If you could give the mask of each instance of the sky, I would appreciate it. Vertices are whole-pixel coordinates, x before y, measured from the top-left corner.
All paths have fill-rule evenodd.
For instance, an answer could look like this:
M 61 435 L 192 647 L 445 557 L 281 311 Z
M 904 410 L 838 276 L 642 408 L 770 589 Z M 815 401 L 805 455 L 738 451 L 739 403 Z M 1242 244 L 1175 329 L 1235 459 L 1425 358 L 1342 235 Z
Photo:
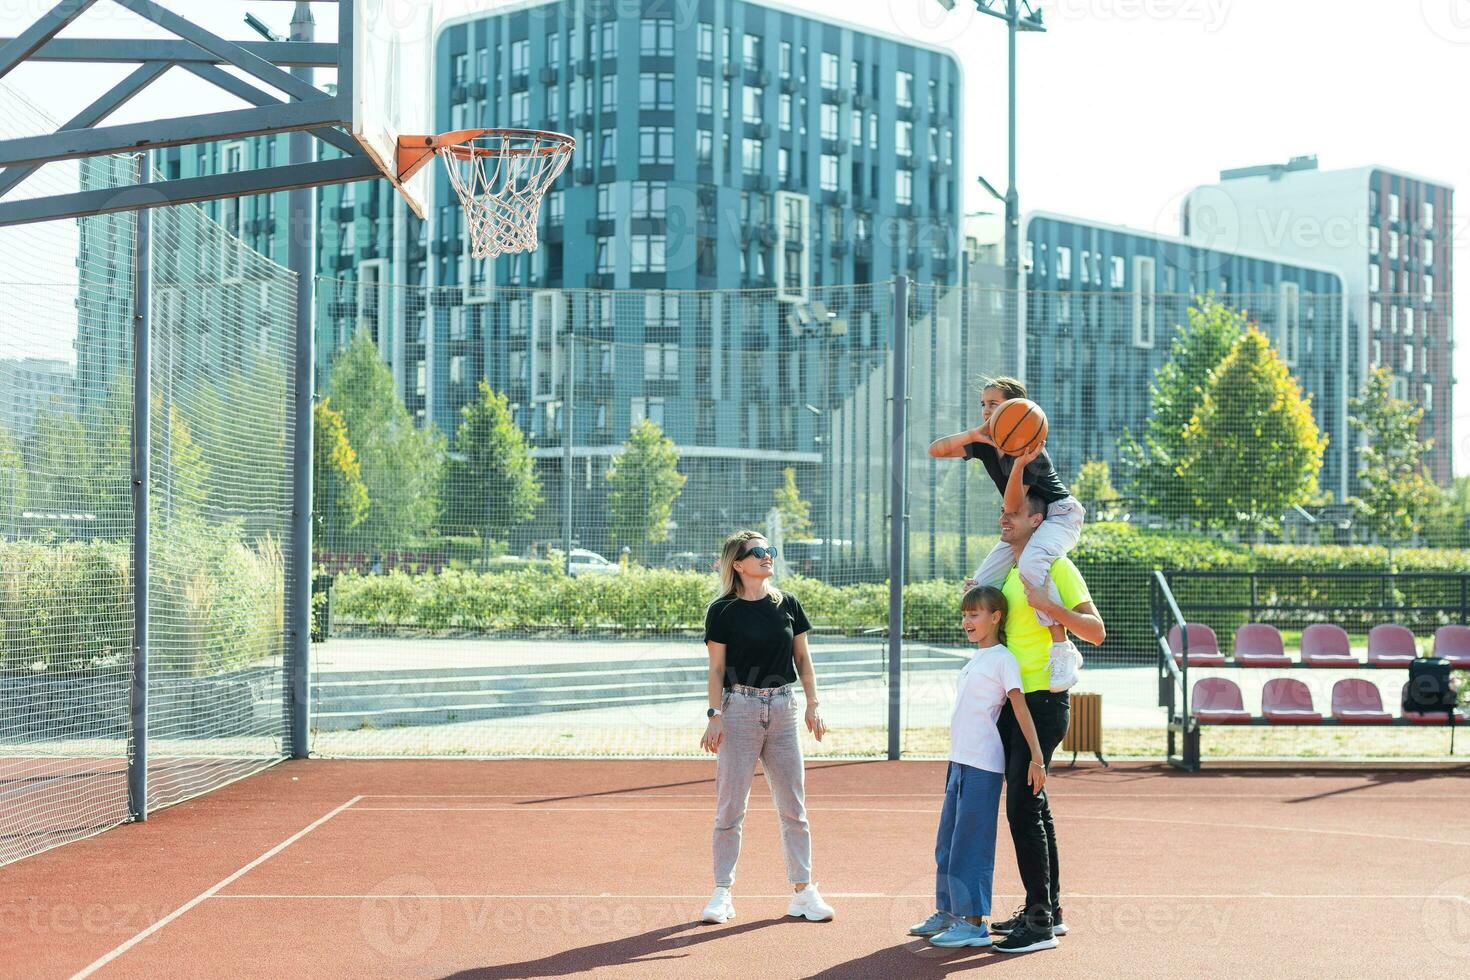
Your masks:
M 1324 170 L 1380 163 L 1470 191 L 1470 137 L 1457 108 L 1470 84 L 1470 0 L 1041 0 L 1047 32 L 1018 37 L 1018 185 L 1023 210 L 1042 209 L 1175 234 L 1179 201 L 1192 187 L 1217 180 L 1219 170 L 1315 154 Z M 785 0 L 783 6 L 953 50 L 965 68 L 964 160 L 967 211 L 997 207 L 974 180 L 981 174 L 1003 191 L 1006 174 L 1006 31 L 1003 22 L 975 12 L 973 0 L 956 0 L 950 13 L 934 0 Z M 127 72 L 124 66 L 29 66 L 19 68 L 6 78 L 57 117 L 65 118 Z M 239 105 L 191 77 L 175 71 L 118 113 L 112 121 L 134 121 Z M 284 34 L 293 4 L 271 0 L 163 0 L 225 37 L 253 38 L 242 17 L 249 10 Z M 159 35 L 159 31 L 106 0 L 101 0 L 67 35 Z M 1470 311 L 1470 207 L 1461 199 L 1455 215 L 1456 306 Z M 55 0 L 8 0 L 0 4 L 0 36 L 12 36 L 53 5 Z M 1457 392 L 1455 472 L 1470 473 L 1470 392 Z M 504 6 L 492 0 L 433 0 L 438 19 Z M 327 38 L 335 32 L 335 4 L 315 4 L 320 33 Z M 1461 345 L 1454 357 L 1456 378 L 1470 376 L 1470 345 Z M 674 12 L 690 9 L 692 0 L 665 0 Z

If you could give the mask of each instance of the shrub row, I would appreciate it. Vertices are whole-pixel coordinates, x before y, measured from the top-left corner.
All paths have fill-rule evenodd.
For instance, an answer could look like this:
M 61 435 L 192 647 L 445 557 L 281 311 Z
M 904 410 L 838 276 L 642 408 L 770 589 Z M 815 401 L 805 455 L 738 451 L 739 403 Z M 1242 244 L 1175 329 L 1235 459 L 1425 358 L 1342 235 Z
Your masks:
M 242 544 L 232 528 L 191 524 L 155 529 L 151 546 L 150 616 L 151 620 L 150 671 L 159 674 L 205 677 L 280 655 L 283 649 L 284 563 L 278 547 L 268 538 L 253 548 Z M 131 545 L 127 542 L 0 542 L 0 670 L 34 672 L 109 666 L 129 662 L 133 630 Z
M 437 576 L 413 576 L 399 572 L 378 576 L 343 575 L 336 582 L 333 613 L 338 622 L 444 630 L 467 629 L 488 631 L 622 629 L 656 632 L 698 630 L 715 582 L 708 573 L 634 568 L 622 575 L 569 578 L 553 570 L 476 573 L 452 570 Z M 1219 571 L 1276 570 L 1301 574 L 1301 578 L 1281 581 L 1270 591 L 1259 591 L 1259 618 L 1269 618 L 1272 605 L 1312 603 L 1347 608 L 1381 601 L 1381 581 L 1325 580 L 1316 573 L 1347 570 L 1386 571 L 1389 557 L 1383 548 L 1269 545 L 1252 548 L 1187 533 L 1142 531 L 1129 525 L 1089 524 L 1073 556 L 1107 622 L 1109 634 L 1106 650 L 1135 653 L 1151 651 L 1154 643 L 1149 605 L 1152 574 L 1156 568 Z M 887 628 L 888 587 L 882 582 L 838 586 L 790 575 L 778 583 L 799 596 L 815 626 L 852 634 Z M 958 582 L 927 581 L 909 584 L 905 589 L 905 634 L 923 640 L 958 641 Z M 1226 635 L 1248 617 L 1249 588 L 1244 578 L 1220 581 L 1196 580 L 1179 585 L 1180 605 L 1238 603 L 1240 611 L 1203 616 Z M 1393 566 L 1401 571 L 1470 572 L 1470 554 L 1459 550 L 1394 551 Z M 1396 594 L 1403 601 L 1443 602 L 1443 587 L 1424 586 L 1436 596 Z

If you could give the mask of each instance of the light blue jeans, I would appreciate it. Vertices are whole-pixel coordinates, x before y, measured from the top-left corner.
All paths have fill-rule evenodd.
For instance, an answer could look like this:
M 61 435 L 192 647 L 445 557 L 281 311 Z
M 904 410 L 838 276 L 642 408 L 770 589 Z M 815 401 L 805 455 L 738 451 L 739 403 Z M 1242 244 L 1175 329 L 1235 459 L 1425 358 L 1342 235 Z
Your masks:
M 999 801 L 1004 775 L 951 761 L 947 769 L 946 790 L 936 841 L 936 909 L 957 916 L 987 916 L 991 914 L 993 877 Z
M 769 788 L 778 812 L 788 881 L 793 884 L 811 882 L 811 838 L 804 802 L 804 763 L 799 735 L 798 713 L 791 685 L 778 688 L 759 689 L 735 687 L 725 693 L 722 712 L 724 739 L 717 752 L 717 811 L 713 835 L 713 858 L 715 886 L 732 887 L 741 846 L 742 828 L 757 760 L 762 763 Z

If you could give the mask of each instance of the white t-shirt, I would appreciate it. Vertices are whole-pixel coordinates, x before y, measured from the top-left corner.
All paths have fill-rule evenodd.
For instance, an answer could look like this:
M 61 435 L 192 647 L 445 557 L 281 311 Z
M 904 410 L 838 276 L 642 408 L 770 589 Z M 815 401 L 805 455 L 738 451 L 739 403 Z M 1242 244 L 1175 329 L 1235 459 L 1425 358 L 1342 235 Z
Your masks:
M 997 726 L 997 720 L 1009 691 L 1022 689 L 1019 665 L 1014 655 L 1002 644 L 978 649 L 967 664 L 960 670 L 951 721 L 951 741 L 950 760 L 984 770 L 1001 773 L 1005 771 L 1003 744 Z

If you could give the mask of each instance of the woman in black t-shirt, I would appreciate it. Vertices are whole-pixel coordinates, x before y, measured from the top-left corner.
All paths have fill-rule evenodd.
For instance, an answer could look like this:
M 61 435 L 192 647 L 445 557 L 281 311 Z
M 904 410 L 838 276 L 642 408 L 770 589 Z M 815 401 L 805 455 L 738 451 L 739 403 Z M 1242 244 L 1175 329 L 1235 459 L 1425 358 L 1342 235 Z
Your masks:
M 708 726 L 700 745 L 717 754 L 717 810 L 713 838 L 715 889 L 701 919 L 720 924 L 735 916 L 731 896 L 749 790 L 757 761 L 761 762 L 779 815 L 786 869 L 794 893 L 786 914 L 814 921 L 829 921 L 834 915 L 811 880 L 811 842 L 804 802 L 804 771 L 793 685 L 799 678 L 806 697 L 805 727 L 820 741 L 827 730 L 819 712 L 815 680 L 806 638 L 811 626 L 797 598 L 770 585 L 776 553 L 759 532 L 738 531 L 726 539 L 718 562 L 719 594 L 706 611 L 705 640 L 710 656 Z

